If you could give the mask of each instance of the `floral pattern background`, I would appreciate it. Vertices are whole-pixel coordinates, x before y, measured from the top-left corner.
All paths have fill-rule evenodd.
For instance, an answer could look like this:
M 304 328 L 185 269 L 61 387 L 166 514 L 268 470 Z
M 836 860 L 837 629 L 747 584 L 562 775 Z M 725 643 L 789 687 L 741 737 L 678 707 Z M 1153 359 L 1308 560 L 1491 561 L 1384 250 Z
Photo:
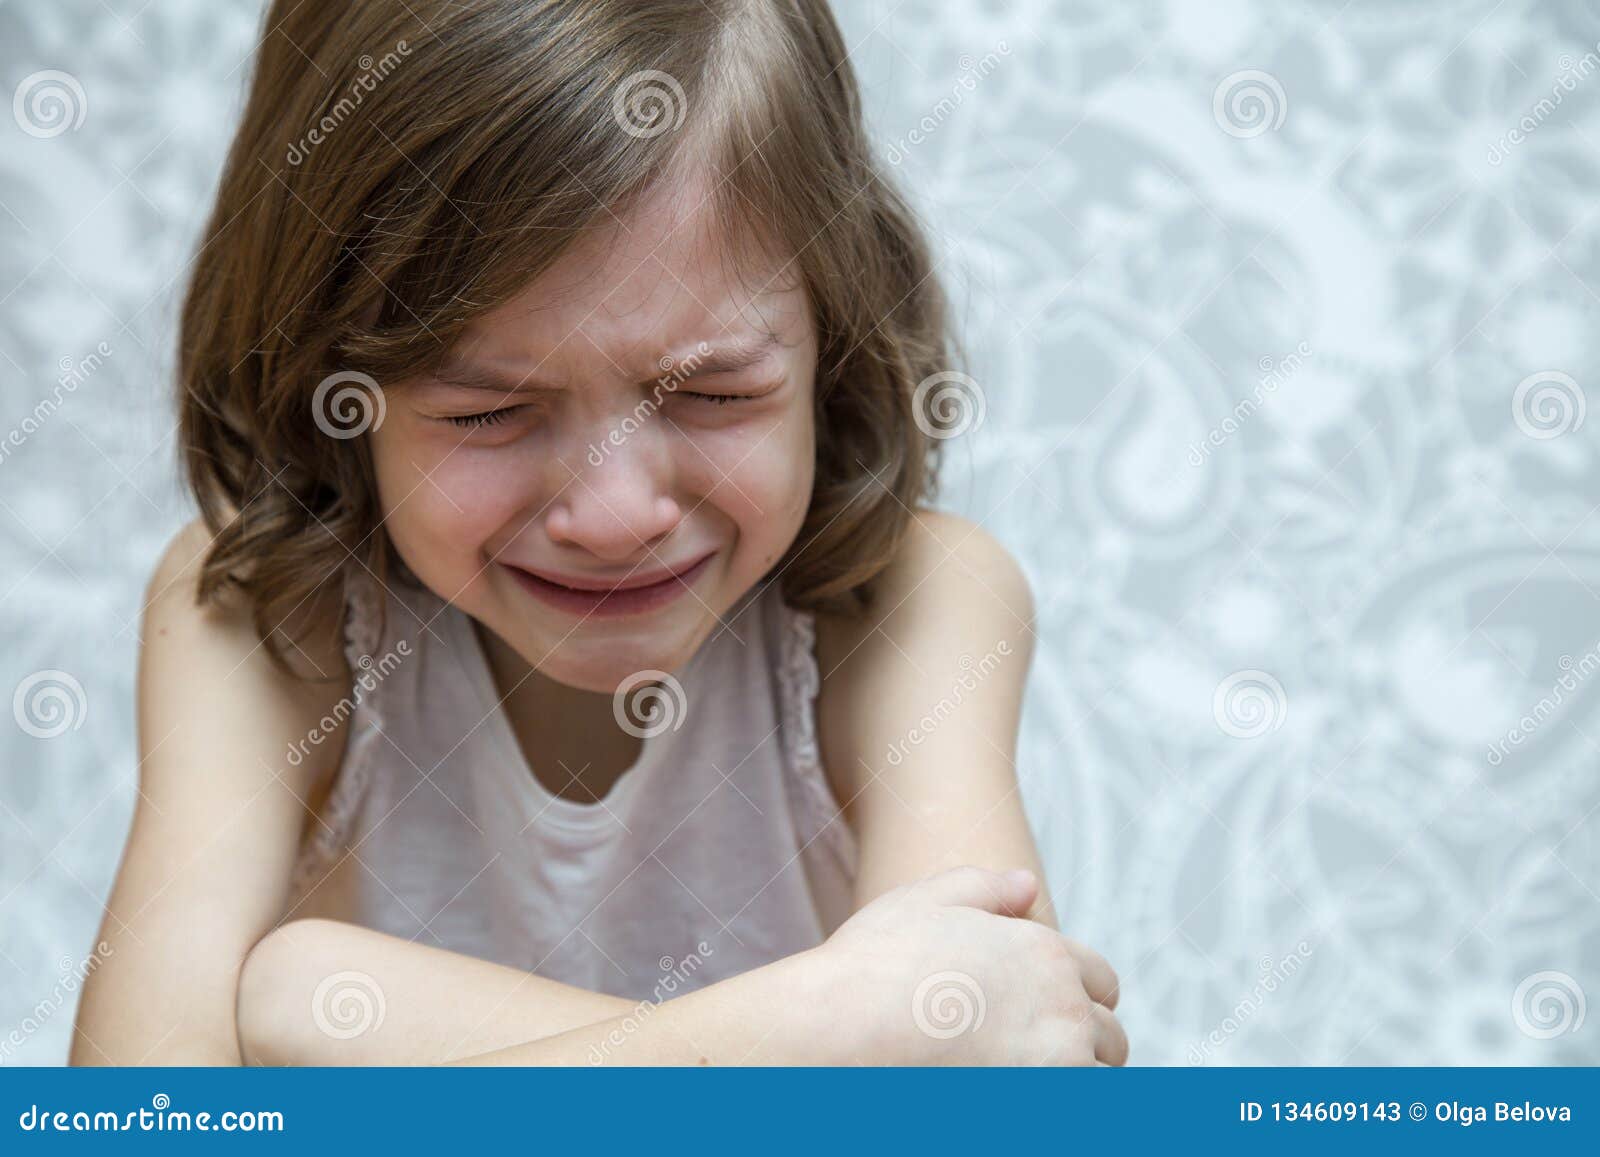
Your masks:
M 965 433 L 950 442 L 943 505 L 979 520 L 1020 555 L 1035 585 L 1038 642 L 1018 769 L 1067 932 L 1104 952 L 1120 972 L 1134 1064 L 1600 1064 L 1600 809 L 1600 422 L 1585 415 L 1600 367 L 1600 4 L 1476 0 L 958 3 L 837 0 L 882 153 L 927 220 L 971 350 Z M 137 628 L 145 577 L 189 506 L 176 480 L 171 390 L 176 308 L 261 30 L 255 2 L 37 0 L 0 6 L 0 78 L 14 101 L 0 131 L 0 680 L 14 707 L 0 740 L 0 1063 L 61 1063 L 70 1037 L 74 976 L 91 949 L 134 801 Z

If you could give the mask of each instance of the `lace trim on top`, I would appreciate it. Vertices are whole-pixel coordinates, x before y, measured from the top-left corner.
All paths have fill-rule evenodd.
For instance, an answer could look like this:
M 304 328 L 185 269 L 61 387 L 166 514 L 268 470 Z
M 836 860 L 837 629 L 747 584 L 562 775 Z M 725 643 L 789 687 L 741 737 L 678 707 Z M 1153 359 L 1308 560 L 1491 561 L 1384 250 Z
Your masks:
M 382 590 L 371 576 L 359 570 L 346 581 L 344 652 L 354 679 L 350 699 L 355 706 L 346 725 L 353 728 L 319 823 L 306 838 L 293 875 L 296 889 L 311 887 L 341 852 L 373 773 L 374 749 L 384 725 L 383 679 L 361 680 L 382 642 Z M 784 726 L 781 730 L 786 761 L 798 781 L 795 795 L 805 828 L 800 834 L 803 843 L 818 839 L 828 843 L 847 865 L 854 866 L 856 851 L 853 835 L 838 808 L 821 762 L 814 707 L 821 683 L 816 657 L 814 614 L 788 606 L 779 598 L 781 621 L 777 674 Z
M 343 641 L 344 653 L 353 681 L 345 701 L 353 707 L 344 726 L 352 727 L 332 789 L 321 810 L 321 821 L 311 831 L 303 844 L 293 875 L 293 887 L 298 890 L 312 886 L 341 852 L 372 773 L 373 747 L 383 728 L 382 695 L 383 680 L 367 675 L 380 646 L 383 626 L 382 589 L 366 571 L 357 570 L 346 578 Z
M 814 705 L 820 688 L 820 674 L 815 655 L 815 622 L 813 613 L 791 607 L 780 600 L 783 619 L 780 635 L 780 652 L 777 663 L 784 722 L 783 731 L 786 761 L 799 778 L 799 802 L 804 811 L 806 830 L 800 834 L 803 840 L 819 839 L 828 842 L 847 864 L 854 867 L 856 851 L 853 835 L 835 800 L 821 762 Z

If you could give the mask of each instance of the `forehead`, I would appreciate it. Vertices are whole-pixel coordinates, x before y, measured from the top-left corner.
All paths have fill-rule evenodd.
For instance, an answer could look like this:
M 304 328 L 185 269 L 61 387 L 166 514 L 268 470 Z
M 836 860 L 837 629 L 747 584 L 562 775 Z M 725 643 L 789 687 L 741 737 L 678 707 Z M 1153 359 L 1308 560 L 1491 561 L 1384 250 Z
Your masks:
M 739 261 L 723 242 L 708 190 L 702 184 L 666 184 L 626 211 L 606 215 L 509 301 L 473 321 L 458 344 L 463 355 L 531 358 L 552 364 L 609 359 L 620 367 L 703 341 L 713 345 L 775 333 L 788 345 L 801 341 L 811 330 L 809 303 L 795 263 L 771 257 Z

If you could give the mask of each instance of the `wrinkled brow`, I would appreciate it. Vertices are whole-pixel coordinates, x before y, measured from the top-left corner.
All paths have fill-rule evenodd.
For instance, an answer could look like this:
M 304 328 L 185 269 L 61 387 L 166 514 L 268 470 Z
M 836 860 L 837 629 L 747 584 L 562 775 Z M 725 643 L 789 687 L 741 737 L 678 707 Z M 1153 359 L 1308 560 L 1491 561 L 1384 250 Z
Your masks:
M 754 342 L 711 347 L 703 353 L 697 348 L 673 359 L 671 365 L 641 380 L 641 384 L 654 383 L 661 374 L 670 373 L 678 381 L 746 370 L 763 362 L 782 344 L 775 334 L 767 333 Z M 491 364 L 482 365 L 446 358 L 432 375 L 433 379 L 443 384 L 459 388 L 483 390 L 503 394 L 521 391 L 562 389 L 561 383 L 539 378 L 533 370 L 521 373 L 507 366 Z

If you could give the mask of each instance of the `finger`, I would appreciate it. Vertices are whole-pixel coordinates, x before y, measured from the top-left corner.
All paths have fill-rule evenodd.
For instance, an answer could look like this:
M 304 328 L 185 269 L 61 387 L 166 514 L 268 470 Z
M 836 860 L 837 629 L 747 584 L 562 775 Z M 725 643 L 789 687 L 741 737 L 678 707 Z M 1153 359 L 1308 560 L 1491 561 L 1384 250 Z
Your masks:
M 1095 1056 L 1098 1061 L 1103 1061 L 1112 1066 L 1121 1066 L 1127 1064 L 1130 1048 L 1126 1034 L 1115 1015 L 1103 1005 L 1095 1004 L 1091 1016 L 1095 1029 Z
M 918 893 L 943 906 L 965 906 L 1004 916 L 1024 916 L 1037 898 L 1040 882 L 1030 870 L 1018 869 L 1003 873 L 972 866 L 963 866 L 944 871 L 928 877 L 914 886 Z
M 1073 1003 L 1062 1025 L 1063 1039 L 1058 1063 L 1073 1067 L 1087 1067 L 1099 1061 L 1111 1067 L 1126 1064 L 1129 1052 L 1128 1039 L 1114 1013 L 1101 1004 L 1090 1001 L 1078 1001 Z
M 1120 980 L 1113 968 L 1101 954 L 1084 944 L 1069 937 L 1063 937 L 1080 968 L 1083 986 L 1092 999 L 1110 1009 L 1116 1009 L 1120 996 Z

